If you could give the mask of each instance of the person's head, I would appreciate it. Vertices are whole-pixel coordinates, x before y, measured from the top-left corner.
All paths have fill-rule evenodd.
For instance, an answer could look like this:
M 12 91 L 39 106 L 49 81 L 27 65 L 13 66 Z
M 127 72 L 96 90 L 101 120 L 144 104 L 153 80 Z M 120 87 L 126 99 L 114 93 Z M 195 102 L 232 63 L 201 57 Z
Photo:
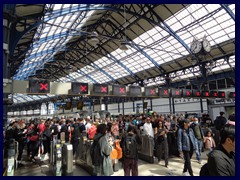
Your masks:
M 107 131 L 107 125 L 105 124 L 99 124 L 97 127 L 97 133 L 102 133 L 100 134 L 105 135 Z
M 235 153 L 235 126 L 230 124 L 226 124 L 220 132 L 220 136 L 221 138 L 220 142 L 226 150 L 228 152 L 234 151 Z
M 112 127 L 112 123 L 108 122 L 107 125 L 107 131 L 110 132 L 111 132 Z
M 195 117 L 193 118 L 193 122 L 197 124 L 198 123 L 198 119 L 199 118 Z
M 151 122 L 151 118 L 149 117 L 147 117 L 146 120 L 147 123 L 150 123 Z
M 212 136 L 212 132 L 210 131 L 207 132 L 207 137 L 211 137 Z
M 184 119 L 183 121 L 182 119 L 183 127 L 184 129 L 188 129 L 190 125 L 190 120 L 188 119 Z
M 158 126 L 159 128 L 163 128 L 164 126 L 164 122 L 160 121 L 158 121 Z
M 225 113 L 224 112 L 220 112 L 220 116 L 223 116 Z

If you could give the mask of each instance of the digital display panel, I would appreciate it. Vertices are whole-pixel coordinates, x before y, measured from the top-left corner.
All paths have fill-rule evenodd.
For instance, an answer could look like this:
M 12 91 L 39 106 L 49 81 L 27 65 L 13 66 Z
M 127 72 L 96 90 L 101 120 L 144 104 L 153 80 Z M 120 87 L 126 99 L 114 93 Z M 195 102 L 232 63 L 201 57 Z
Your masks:
M 193 91 L 192 89 L 192 96 L 195 97 L 201 97 L 201 92 L 198 90 L 194 89 Z
M 129 88 L 129 92 L 130 96 L 140 96 L 141 94 L 141 87 L 139 86 L 130 86 Z
M 47 80 L 29 80 L 29 93 L 40 93 L 44 94 L 46 93 L 50 93 L 50 82 Z
M 70 102 L 66 102 L 65 106 L 65 110 L 70 110 L 72 106 L 72 103 Z
M 126 86 L 124 85 L 114 85 L 112 86 L 113 90 L 113 95 L 122 96 L 123 95 L 127 95 L 126 90 Z
M 97 94 L 106 94 L 107 96 L 108 92 L 108 85 L 106 84 L 93 84 L 93 92 Z
M 170 91 L 166 88 L 159 88 L 159 96 L 162 97 L 169 97 L 170 95 Z
M 182 97 L 182 90 L 180 89 L 172 89 L 172 97 Z
M 208 91 L 202 91 L 202 97 L 206 97 L 206 98 L 210 97 L 210 92 Z
M 77 108 L 78 110 L 82 110 L 83 108 L 83 102 L 81 101 L 80 100 L 77 104 Z
M 88 94 L 88 83 L 74 82 L 72 82 L 71 87 L 72 85 L 71 90 L 72 88 L 72 93 L 75 94 Z
M 221 98 L 225 98 L 226 96 L 224 91 L 218 91 L 218 97 Z
M 230 92 L 229 94 L 229 98 L 235 98 L 235 92 Z
M 219 95 L 217 91 L 210 91 L 210 97 L 217 98 L 218 98 Z
M 148 86 L 150 87 L 145 87 L 145 96 L 157 96 L 156 88 L 153 86 Z
M 183 89 L 182 92 L 182 96 L 185 97 L 192 97 L 192 90 L 188 89 Z

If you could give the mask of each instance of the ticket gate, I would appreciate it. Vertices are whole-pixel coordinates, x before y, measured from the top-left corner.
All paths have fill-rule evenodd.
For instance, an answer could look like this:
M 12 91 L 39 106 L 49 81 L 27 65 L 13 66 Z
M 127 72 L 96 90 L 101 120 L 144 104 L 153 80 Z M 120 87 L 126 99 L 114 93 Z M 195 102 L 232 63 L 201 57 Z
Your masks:
M 17 165 L 16 160 L 18 156 L 18 142 L 13 139 L 10 139 L 9 142 L 8 152 L 7 165 L 7 171 L 6 175 L 9 176 L 14 176 L 14 171 L 16 167 L 17 170 Z
M 62 147 L 62 175 L 65 176 L 72 176 L 73 174 L 73 149 L 72 144 L 66 143 L 64 143 Z

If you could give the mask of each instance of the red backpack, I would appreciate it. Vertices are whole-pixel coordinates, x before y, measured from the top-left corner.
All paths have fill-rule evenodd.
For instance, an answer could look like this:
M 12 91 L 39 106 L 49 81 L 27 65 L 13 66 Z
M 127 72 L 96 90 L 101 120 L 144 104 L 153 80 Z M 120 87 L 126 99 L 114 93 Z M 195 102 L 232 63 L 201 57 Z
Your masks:
M 92 125 L 88 131 L 88 136 L 90 140 L 93 140 L 95 133 L 96 135 L 97 127 L 94 125 Z

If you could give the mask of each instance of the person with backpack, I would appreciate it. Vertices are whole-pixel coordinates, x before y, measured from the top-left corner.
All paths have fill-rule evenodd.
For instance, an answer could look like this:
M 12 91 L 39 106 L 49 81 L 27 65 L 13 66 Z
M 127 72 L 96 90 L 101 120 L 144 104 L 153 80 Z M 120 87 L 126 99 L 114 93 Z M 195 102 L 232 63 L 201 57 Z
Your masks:
M 200 171 L 200 176 L 235 176 L 235 126 L 230 124 L 226 124 L 222 129 L 220 132 L 220 139 L 221 137 L 220 143 L 208 156 L 208 162 L 202 166 L 201 170 Z
M 142 143 L 140 136 L 135 126 L 129 126 L 127 130 L 127 133 L 122 138 L 121 142 L 121 146 L 123 153 L 123 162 L 124 176 L 130 176 L 130 171 L 133 177 L 134 176 L 138 176 L 138 148 Z
M 106 137 L 107 129 L 107 125 L 105 124 L 99 124 L 97 127 L 97 133 L 95 134 L 93 142 L 90 148 L 90 154 L 92 161 L 93 167 L 93 171 L 94 175 L 99 176 L 109 176 L 113 174 L 114 173 L 113 170 L 112 163 L 110 158 L 110 154 L 112 150 L 112 147 L 108 141 Z
M 224 116 L 225 113 L 224 112 L 220 112 L 220 116 L 217 116 L 217 117 L 214 122 L 214 125 L 216 129 L 216 135 L 215 133 L 216 139 L 216 144 L 219 144 L 220 138 L 220 131 L 227 122 L 227 120 Z
M 192 177 L 193 175 L 193 171 L 191 165 L 191 158 L 193 154 L 193 151 L 196 149 L 197 145 L 196 139 L 193 132 L 192 128 L 189 128 L 190 124 L 189 125 L 190 121 L 189 119 L 183 119 L 183 120 L 179 122 L 181 128 L 178 129 L 177 134 L 178 149 L 180 157 L 184 159 L 184 163 L 183 176 L 187 176 L 187 170 Z
M 80 136 L 80 130 L 78 121 L 77 121 L 72 125 L 71 129 L 72 133 L 71 143 L 73 147 L 73 155 L 75 159 L 75 155 L 79 144 Z

